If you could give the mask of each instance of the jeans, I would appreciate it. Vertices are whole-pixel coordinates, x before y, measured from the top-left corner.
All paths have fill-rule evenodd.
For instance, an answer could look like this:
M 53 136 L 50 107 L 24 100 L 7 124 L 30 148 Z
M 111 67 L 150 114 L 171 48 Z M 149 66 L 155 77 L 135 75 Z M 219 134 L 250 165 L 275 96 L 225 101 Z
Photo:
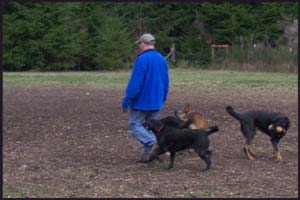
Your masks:
M 129 120 L 129 125 L 128 132 L 138 141 L 143 145 L 144 149 L 142 157 L 142 159 L 146 158 L 149 154 L 151 150 L 152 145 L 153 145 L 157 142 L 156 137 L 152 131 L 148 130 L 147 130 L 143 127 L 143 123 L 147 120 L 152 119 L 159 119 L 160 117 L 160 112 L 159 110 L 155 111 L 147 111 L 135 110 L 131 110 Z

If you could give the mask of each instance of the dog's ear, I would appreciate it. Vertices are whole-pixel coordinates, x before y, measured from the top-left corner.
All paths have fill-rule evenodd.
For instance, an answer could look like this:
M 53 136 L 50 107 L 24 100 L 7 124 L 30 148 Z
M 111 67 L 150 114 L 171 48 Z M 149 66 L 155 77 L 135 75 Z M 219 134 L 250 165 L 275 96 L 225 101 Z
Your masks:
M 188 103 L 187 103 L 183 110 L 184 113 L 188 113 L 187 114 L 191 112 L 192 108 L 190 104 Z
M 274 130 L 274 124 L 270 124 L 268 127 L 268 130 L 271 130 L 269 131 Z
M 148 129 L 155 132 L 160 129 L 160 127 L 164 124 L 159 120 L 149 119 L 151 120 L 147 120 L 144 124 L 146 125 L 145 129 L 147 126 L 147 130 Z
M 176 118 L 180 120 L 184 120 L 186 114 L 184 112 L 176 110 L 174 113 Z
M 146 120 L 143 124 L 144 127 L 150 128 L 153 124 L 154 123 L 152 119 L 148 119 L 150 120 Z
M 274 128 L 277 134 L 278 133 L 286 133 L 287 131 L 290 127 L 290 121 L 288 117 L 284 116 L 279 116 L 277 117 L 273 120 Z
M 145 129 L 149 129 L 148 122 L 147 121 L 142 124 Z

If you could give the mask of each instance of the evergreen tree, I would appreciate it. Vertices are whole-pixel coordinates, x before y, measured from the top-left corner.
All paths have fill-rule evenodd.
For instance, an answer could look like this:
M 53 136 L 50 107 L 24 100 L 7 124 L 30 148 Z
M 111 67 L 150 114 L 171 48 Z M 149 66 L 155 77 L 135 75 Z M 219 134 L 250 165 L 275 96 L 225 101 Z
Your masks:
M 127 67 L 129 63 L 129 60 L 133 45 L 128 33 L 124 25 L 118 17 L 112 15 L 103 8 L 102 4 L 90 3 L 80 3 L 80 7 L 76 11 L 79 17 L 79 32 L 80 50 L 77 55 L 77 64 L 80 69 L 103 70 L 109 70 Z
M 31 69 L 31 67 L 37 68 L 44 64 L 43 56 L 40 50 L 40 46 L 42 37 L 42 33 L 36 30 L 42 30 L 42 25 L 36 22 L 39 20 L 39 5 L 35 4 L 28 4 L 10 3 L 8 4 L 4 4 L 4 12 L 3 19 L 4 25 L 3 38 L 4 56 L 3 54 L 4 62 L 4 69 L 11 70 L 20 70 Z
M 103 2 L 91 3 L 84 2 L 62 3 L 23 3 L 5 2 L 3 6 L 3 62 L 5 70 L 28 70 L 32 69 L 45 70 L 66 70 L 70 69 L 83 70 L 111 70 L 128 67 L 132 63 L 134 55 L 133 48 L 133 43 L 142 33 L 149 32 L 154 34 L 157 39 L 157 48 L 165 55 L 169 54 L 171 44 L 176 43 L 176 60 L 184 59 L 199 66 L 208 64 L 210 59 L 210 44 L 229 44 L 242 47 L 247 44 L 258 43 L 263 43 L 267 46 L 274 47 L 283 36 L 284 27 L 279 23 L 283 20 L 293 21 L 298 15 L 298 6 L 297 2 L 255 3 L 160 3 L 153 2 L 141 3 L 132 2 L 128 3 L 107 3 Z

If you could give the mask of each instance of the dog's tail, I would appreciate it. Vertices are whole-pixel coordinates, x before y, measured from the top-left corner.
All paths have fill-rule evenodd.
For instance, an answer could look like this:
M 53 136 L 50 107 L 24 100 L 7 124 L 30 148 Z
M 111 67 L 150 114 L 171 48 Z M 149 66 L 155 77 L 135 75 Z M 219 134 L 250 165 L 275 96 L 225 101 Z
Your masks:
M 241 118 L 240 114 L 235 111 L 234 110 L 231 106 L 227 106 L 226 109 L 227 112 L 232 116 L 238 120 L 241 120 Z
M 219 131 L 219 130 L 218 126 L 213 126 L 208 128 L 211 128 L 209 129 L 211 130 L 207 131 L 208 135 L 209 135 L 215 132 Z

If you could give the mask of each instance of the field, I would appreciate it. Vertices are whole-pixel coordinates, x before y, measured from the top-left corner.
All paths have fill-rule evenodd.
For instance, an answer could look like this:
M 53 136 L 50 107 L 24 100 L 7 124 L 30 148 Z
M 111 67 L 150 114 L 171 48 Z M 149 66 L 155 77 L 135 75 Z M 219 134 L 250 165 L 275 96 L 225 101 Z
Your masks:
M 93 197 L 103 198 L 108 197 L 157 197 L 240 198 L 244 197 L 261 198 L 287 197 L 294 198 L 298 197 L 298 79 L 297 74 L 243 72 L 227 71 L 204 71 L 189 69 L 170 69 L 171 87 L 169 97 L 161 114 L 162 117 L 172 115 L 175 109 L 181 109 L 187 102 L 208 119 L 208 125 L 219 125 L 220 131 L 210 136 L 210 142 L 213 150 L 212 169 L 202 173 L 200 169 L 205 167 L 205 163 L 195 154 L 184 151 L 176 156 L 175 167 L 168 171 L 163 168 L 168 162 L 167 154 L 162 156 L 163 164 L 156 161 L 148 164 L 137 164 L 142 148 L 127 132 L 128 113 L 121 112 L 120 104 L 130 72 L 126 71 L 114 72 L 93 72 L 73 73 L 69 72 L 51 73 L 4 73 L 3 98 L 3 197 L 54 197 L 58 198 Z M 283 112 L 291 119 L 292 127 L 279 144 L 284 161 L 276 162 L 272 153 L 272 147 L 268 137 L 259 132 L 254 140 L 254 149 L 257 158 L 253 161 L 247 160 L 242 150 L 245 141 L 239 130 L 239 123 L 226 113 L 224 107 L 230 104 L 239 111 L 259 109 Z

